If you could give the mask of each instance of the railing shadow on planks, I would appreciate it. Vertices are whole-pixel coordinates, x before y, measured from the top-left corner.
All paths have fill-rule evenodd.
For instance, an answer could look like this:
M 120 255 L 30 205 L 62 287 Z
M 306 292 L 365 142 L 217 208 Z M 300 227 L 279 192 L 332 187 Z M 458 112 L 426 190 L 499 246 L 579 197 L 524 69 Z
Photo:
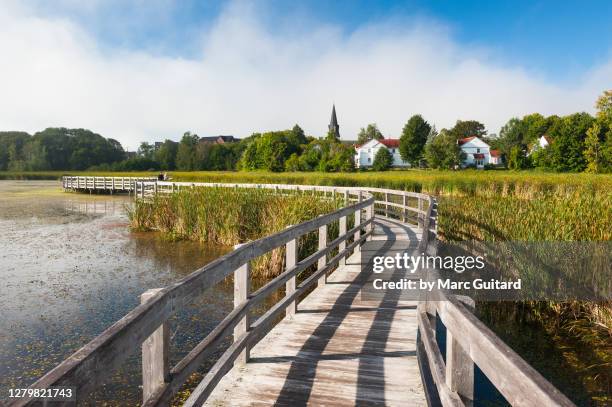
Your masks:
M 75 386 L 77 400 L 86 400 L 89 394 L 107 379 L 119 365 L 140 348 L 143 362 L 143 406 L 165 406 L 185 382 L 226 338 L 233 334 L 234 341 L 208 372 L 184 405 L 189 406 L 200 405 L 234 364 L 248 359 L 248 350 L 266 335 L 280 316 L 295 312 L 299 297 L 320 281 L 324 282 L 329 273 L 372 235 L 375 214 L 417 224 L 423 231 L 418 252 L 435 252 L 437 205 L 436 198 L 424 194 L 377 188 L 268 184 L 179 183 L 137 180 L 133 182 L 135 195 L 139 199 L 175 192 L 185 188 L 208 187 L 260 188 L 287 192 L 307 192 L 333 196 L 339 194 L 344 197 L 344 208 L 288 228 L 278 233 L 240 245 L 233 251 L 204 266 L 171 286 L 147 291 L 141 297 L 141 304 L 33 384 L 30 388 L 48 388 L 52 386 Z M 478 366 L 511 405 L 574 406 L 569 400 L 503 342 L 472 313 L 464 300 L 438 293 L 419 302 L 417 355 L 428 403 L 432 405 L 455 406 L 471 405 L 474 395 L 474 363 Z M 232 273 L 234 277 L 234 309 L 197 345 L 173 367 L 168 365 L 169 337 L 166 321 L 179 309 Z M 286 270 L 253 293 L 249 292 L 249 262 L 283 245 L 286 249 Z M 297 259 L 297 240 L 306 234 L 319 231 L 319 250 L 303 259 Z M 249 311 L 281 287 L 286 289 L 286 295 L 255 321 L 249 321 Z M 447 327 L 445 359 L 435 338 L 436 318 Z M 339 236 L 328 242 L 327 224 L 339 222 Z M 318 269 L 297 286 L 296 277 L 314 263 Z M 43 405 L 42 401 L 21 399 L 10 405 Z M 353 227 L 347 230 L 347 217 L 354 217 Z M 63 180 L 63 185 L 76 190 L 70 180 Z

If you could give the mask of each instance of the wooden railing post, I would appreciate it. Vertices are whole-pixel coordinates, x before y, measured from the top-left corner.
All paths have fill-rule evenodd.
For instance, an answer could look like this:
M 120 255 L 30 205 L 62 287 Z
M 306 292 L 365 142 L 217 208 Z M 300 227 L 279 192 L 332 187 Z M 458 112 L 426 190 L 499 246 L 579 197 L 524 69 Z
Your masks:
M 367 218 L 369 221 L 367 228 L 368 233 L 369 232 L 373 232 L 374 224 L 373 225 L 374 211 L 374 203 L 370 204 L 366 209 Z M 370 234 L 367 239 L 367 240 L 371 241 L 372 239 L 372 233 L 370 233 Z
M 466 403 L 466 405 L 470 405 L 474 398 L 474 363 L 469 354 L 469 350 L 463 349 L 459 343 L 455 338 L 451 330 L 446 328 L 446 363 L 445 380 L 447 385 L 451 391 L 457 392 Z
M 286 244 L 286 265 L 285 269 L 288 270 L 292 268 L 296 265 L 297 261 L 297 239 L 293 239 Z M 296 277 L 294 274 L 286 283 L 286 297 L 294 293 L 296 289 Z M 286 309 L 286 316 L 291 316 L 295 314 L 297 310 L 296 302 L 295 300 L 290 303 Z
M 319 236 L 318 249 L 321 250 L 326 248 L 328 244 L 328 240 L 327 225 L 324 225 L 319 228 Z M 318 270 L 320 270 L 326 266 L 327 260 L 327 255 L 321 257 L 318 261 Z M 318 287 L 325 286 L 327 279 L 327 274 L 323 272 L 323 275 L 319 278 L 318 283 Z
M 389 195 L 386 191 L 384 194 L 385 200 L 385 217 L 389 218 L 389 205 L 387 204 L 389 201 Z
M 406 210 L 407 204 L 407 196 L 405 192 L 402 195 L 402 206 L 403 204 L 402 213 L 402 222 L 406 223 L 407 221 L 407 208 Z
M 428 229 L 433 231 L 434 235 L 437 236 L 437 229 L 438 231 L 437 222 L 437 202 L 435 198 L 433 198 L 429 200 L 429 205 L 433 206 L 432 207 L 431 215 L 429 219 L 429 227 Z
M 234 306 L 235 308 L 247 300 L 250 289 L 250 263 L 248 262 L 234 271 Z M 241 336 L 248 331 L 250 323 L 249 322 L 249 314 L 247 313 L 237 325 L 234 329 L 234 342 Z M 244 364 L 248 362 L 249 358 L 250 349 L 246 347 L 237 358 L 235 363 Z M 234 249 L 238 249 L 242 244 L 234 245 Z
M 346 235 L 347 229 L 347 220 L 346 216 L 344 216 L 339 219 L 339 236 L 341 237 L 345 235 Z M 343 241 L 339 243 L 338 249 L 339 253 L 340 253 L 345 250 L 346 246 L 346 240 L 343 240 Z M 342 265 L 341 266 L 346 264 L 346 258 L 344 255 L 340 260 L 339 265 Z
M 143 401 L 148 400 L 155 392 L 159 387 L 164 385 L 168 376 L 169 368 L 168 355 L 169 357 L 169 330 L 167 322 L 163 322 L 160 327 L 149 336 L 142 344 L 142 367 L 143 389 Z M 142 294 L 140 298 L 142 303 L 146 302 L 162 289 L 151 289 Z
M 354 223 L 355 227 L 361 225 L 361 209 L 357 209 L 359 210 L 356 210 L 354 215 L 355 219 Z M 357 241 L 361 236 L 361 232 L 359 228 L 355 233 L 354 236 L 354 240 Z M 362 192 L 358 190 L 358 202 L 362 202 Z M 355 252 L 359 252 L 360 250 L 360 245 L 358 245 L 354 248 Z
M 423 228 L 424 220 L 424 214 L 423 216 L 421 212 L 423 209 L 423 201 L 420 196 L 418 199 L 418 208 L 419 212 L 417 215 L 417 220 L 418 218 L 417 224 L 418 222 L 418 227 L 422 229 Z

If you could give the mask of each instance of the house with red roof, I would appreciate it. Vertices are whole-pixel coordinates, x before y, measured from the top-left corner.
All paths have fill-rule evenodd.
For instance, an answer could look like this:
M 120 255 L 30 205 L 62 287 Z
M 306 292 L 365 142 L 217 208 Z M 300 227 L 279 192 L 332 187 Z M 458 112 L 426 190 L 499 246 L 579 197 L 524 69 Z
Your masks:
M 457 143 L 464 154 L 464 159 L 462 165 L 463 168 L 471 166 L 475 166 L 477 168 L 484 168 L 485 165 L 499 165 L 502 163 L 501 158 L 501 153 L 497 150 L 492 150 L 488 144 L 478 137 L 473 136 L 471 137 L 463 138 L 458 140 Z
M 377 152 L 382 148 L 386 148 L 391 154 L 393 158 L 392 167 L 406 168 L 411 166 L 409 163 L 402 160 L 399 151 L 399 139 L 388 139 L 375 140 L 375 139 L 369 141 L 362 145 L 355 145 L 355 164 L 357 168 L 370 168 L 372 165 Z

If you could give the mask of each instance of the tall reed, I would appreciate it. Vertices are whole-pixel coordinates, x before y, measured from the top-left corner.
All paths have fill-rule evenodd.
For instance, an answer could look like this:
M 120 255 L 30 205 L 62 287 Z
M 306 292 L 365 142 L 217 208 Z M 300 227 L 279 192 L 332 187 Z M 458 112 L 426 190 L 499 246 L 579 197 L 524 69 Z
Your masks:
M 210 187 L 204 188 L 185 189 L 168 196 L 158 195 L 151 201 L 137 201 L 129 211 L 130 224 L 133 230 L 142 231 L 157 230 L 170 239 L 185 239 L 229 246 L 257 239 L 280 231 L 290 225 L 295 225 L 333 211 L 338 207 L 339 201 L 308 193 L 278 193 L 263 189 Z M 253 277 L 267 278 L 278 275 L 284 268 L 284 248 L 281 247 L 255 260 L 252 264 Z M 298 251 L 302 258 L 313 252 L 317 244 L 316 237 L 311 233 L 298 240 Z M 332 228 L 331 235 L 338 231 Z

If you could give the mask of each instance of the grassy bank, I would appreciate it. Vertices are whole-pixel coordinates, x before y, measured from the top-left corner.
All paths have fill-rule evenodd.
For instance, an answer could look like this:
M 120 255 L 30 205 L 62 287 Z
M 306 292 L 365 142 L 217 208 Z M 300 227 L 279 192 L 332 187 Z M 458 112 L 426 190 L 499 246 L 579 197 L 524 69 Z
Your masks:
M 288 226 L 298 224 L 334 210 L 340 203 L 308 194 L 298 194 L 284 195 L 256 189 L 214 188 L 199 188 L 192 190 L 183 190 L 168 197 L 157 197 L 151 202 L 137 201 L 129 213 L 131 228 L 138 231 L 157 230 L 170 239 L 185 239 L 231 246 L 236 244 L 255 240 L 282 230 Z M 252 275 L 257 278 L 269 278 L 280 274 L 284 266 L 284 248 L 279 248 L 253 262 L 252 267 Z M 312 253 L 317 246 L 318 237 L 313 233 L 298 240 L 298 249 L 301 259 Z M 329 231 L 332 237 L 337 236 L 337 226 L 333 224 Z
M 296 172 L 271 173 L 258 171 L 252 172 L 226 172 L 220 171 L 168 172 L 174 181 L 273 183 L 350 186 L 362 186 L 383 187 L 442 195 L 514 196 L 528 198 L 534 198 L 546 194 L 563 194 L 572 191 L 612 191 L 612 175 L 598 174 L 550 173 L 531 171 L 479 171 L 475 170 L 453 171 L 419 170 L 405 170 L 401 171 L 340 173 Z M 74 172 L 48 171 L 46 172 L 0 172 L 0 179 L 59 179 L 62 175 L 101 176 L 156 176 L 158 172 Z

